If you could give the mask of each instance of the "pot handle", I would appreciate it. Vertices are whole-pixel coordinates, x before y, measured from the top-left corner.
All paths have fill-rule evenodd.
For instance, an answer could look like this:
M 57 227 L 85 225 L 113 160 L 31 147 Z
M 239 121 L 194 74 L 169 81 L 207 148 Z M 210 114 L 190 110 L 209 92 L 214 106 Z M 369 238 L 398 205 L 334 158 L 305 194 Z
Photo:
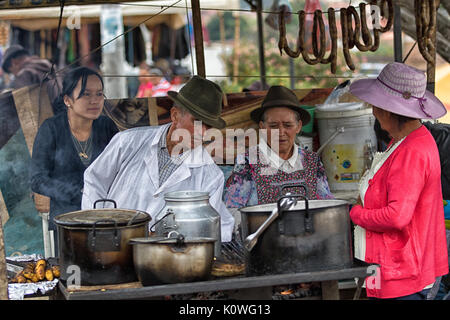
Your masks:
M 117 208 L 117 204 L 114 200 L 110 199 L 100 199 L 96 201 L 95 201 L 93 205 L 93 208 L 96 209 L 96 207 L 97 203 L 102 202 L 112 202 L 114 205 L 115 210 Z
M 184 244 L 185 240 L 185 236 L 184 235 L 179 233 L 178 231 L 174 230 L 170 232 L 169 231 L 167 238 L 171 239 L 175 237 L 172 237 L 172 234 L 175 233 L 176 233 L 176 238 L 175 236 L 176 241 L 176 245 L 179 246 L 185 245 Z
M 155 225 L 156 225 L 162 221 L 168 216 L 174 213 L 172 209 L 167 209 L 166 214 L 160 219 L 153 224 L 149 229 L 151 231 Z
M 287 188 L 296 187 L 300 187 L 304 189 L 305 191 L 305 196 L 308 197 L 309 193 L 309 188 L 305 185 L 307 184 L 299 183 L 287 183 L 280 186 L 280 192 L 281 196 L 283 194 L 283 190 Z
M 119 247 L 120 245 L 120 241 L 118 233 L 118 230 L 117 221 L 116 221 L 112 219 L 101 219 L 99 220 L 98 220 L 93 223 L 92 232 L 92 236 L 90 239 L 90 243 L 91 247 L 95 248 L 96 246 L 96 224 L 100 222 L 110 222 L 114 223 L 114 235 L 113 242 L 114 246 Z
M 298 194 L 288 194 L 290 195 L 285 195 L 279 198 L 277 202 L 278 211 L 280 216 L 282 215 L 283 209 L 281 206 L 281 201 L 284 199 L 296 198 L 300 198 L 304 199 L 305 203 L 305 207 L 304 222 L 305 231 L 309 233 L 313 233 L 314 231 L 312 218 L 309 213 L 309 204 L 308 199 L 306 196 Z M 306 187 L 305 190 L 307 190 Z M 294 185 L 297 186 L 299 185 Z

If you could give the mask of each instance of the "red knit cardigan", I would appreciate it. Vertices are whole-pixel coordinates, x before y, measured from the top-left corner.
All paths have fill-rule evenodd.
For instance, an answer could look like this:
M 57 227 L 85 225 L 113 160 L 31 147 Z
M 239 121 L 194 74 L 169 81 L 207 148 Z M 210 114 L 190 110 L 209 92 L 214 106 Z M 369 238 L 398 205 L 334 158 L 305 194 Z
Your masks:
M 439 155 L 435 141 L 425 126 L 421 127 L 409 134 L 385 162 L 371 180 L 364 198 L 364 207 L 357 205 L 352 208 L 350 216 L 354 223 L 366 229 L 366 262 L 380 264 L 378 278 L 368 277 L 366 284 L 367 297 L 390 298 L 404 296 L 420 291 L 426 286 L 434 282 L 436 277 L 448 274 L 448 263 L 441 184 L 441 173 Z

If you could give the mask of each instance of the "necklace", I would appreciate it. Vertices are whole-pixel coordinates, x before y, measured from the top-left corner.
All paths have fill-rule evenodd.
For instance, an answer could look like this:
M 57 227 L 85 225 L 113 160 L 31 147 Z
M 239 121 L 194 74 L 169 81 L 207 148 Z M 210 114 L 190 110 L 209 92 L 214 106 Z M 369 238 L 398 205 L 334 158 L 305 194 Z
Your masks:
M 81 158 L 86 159 L 90 158 L 89 157 L 88 152 L 87 152 L 89 148 L 91 140 L 91 134 L 88 139 L 85 144 L 84 142 L 84 148 L 83 145 L 72 133 L 72 138 L 77 147 L 78 146 L 79 146 L 79 150 L 76 150 L 80 152 L 78 154 Z
M 78 149 L 77 146 L 79 146 L 79 152 L 78 154 L 80 158 L 87 159 L 89 158 L 88 151 L 90 145 L 92 134 L 90 134 L 86 142 L 83 147 L 82 143 L 76 138 L 72 132 L 72 131 L 69 119 L 68 121 L 69 123 L 69 127 L 71 132 L 71 136 L 74 143 L 75 143 L 76 149 Z

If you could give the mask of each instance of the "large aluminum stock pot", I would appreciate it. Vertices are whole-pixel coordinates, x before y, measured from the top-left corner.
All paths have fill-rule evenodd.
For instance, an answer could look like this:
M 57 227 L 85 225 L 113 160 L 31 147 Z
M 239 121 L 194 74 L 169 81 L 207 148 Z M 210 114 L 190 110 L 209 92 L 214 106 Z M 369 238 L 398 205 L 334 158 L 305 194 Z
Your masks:
M 54 218 L 58 233 L 58 240 L 59 262 L 61 269 L 61 279 L 67 281 L 72 274 L 74 267 L 79 268 L 80 274 L 80 285 L 94 285 L 113 284 L 137 281 L 133 263 L 132 248 L 128 243 L 131 238 L 148 236 L 148 229 L 151 218 L 149 214 L 136 210 L 117 209 L 114 200 L 99 200 L 94 203 L 94 210 L 81 210 L 60 215 Z M 101 209 L 96 209 L 96 204 L 102 201 L 109 201 L 114 202 L 115 208 Z
M 259 237 L 258 241 L 251 251 L 247 253 L 247 261 L 246 272 L 248 276 L 255 275 L 293 273 L 310 271 L 327 270 L 351 267 L 353 259 L 352 254 L 351 234 L 348 202 L 341 200 L 311 200 L 303 199 L 287 210 L 279 210 L 279 215 Z M 269 216 L 276 207 L 280 208 L 279 203 L 285 196 L 275 203 L 253 206 L 241 208 L 242 220 L 241 224 L 244 238 L 254 233 Z

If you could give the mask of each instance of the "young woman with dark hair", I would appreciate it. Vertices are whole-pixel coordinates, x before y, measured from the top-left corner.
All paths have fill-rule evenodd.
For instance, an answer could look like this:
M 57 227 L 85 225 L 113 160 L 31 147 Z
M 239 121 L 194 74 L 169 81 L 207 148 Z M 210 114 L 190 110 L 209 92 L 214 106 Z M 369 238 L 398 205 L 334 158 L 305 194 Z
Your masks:
M 71 71 L 64 77 L 62 93 L 57 102 L 66 110 L 46 120 L 40 127 L 34 142 L 30 173 L 31 177 L 31 188 L 33 192 L 50 197 L 50 230 L 56 230 L 52 219 L 60 214 L 81 209 L 81 205 L 84 171 L 100 154 L 118 130 L 113 121 L 107 117 L 101 115 L 104 106 L 103 81 L 101 76 L 94 70 L 84 67 L 79 67 Z

